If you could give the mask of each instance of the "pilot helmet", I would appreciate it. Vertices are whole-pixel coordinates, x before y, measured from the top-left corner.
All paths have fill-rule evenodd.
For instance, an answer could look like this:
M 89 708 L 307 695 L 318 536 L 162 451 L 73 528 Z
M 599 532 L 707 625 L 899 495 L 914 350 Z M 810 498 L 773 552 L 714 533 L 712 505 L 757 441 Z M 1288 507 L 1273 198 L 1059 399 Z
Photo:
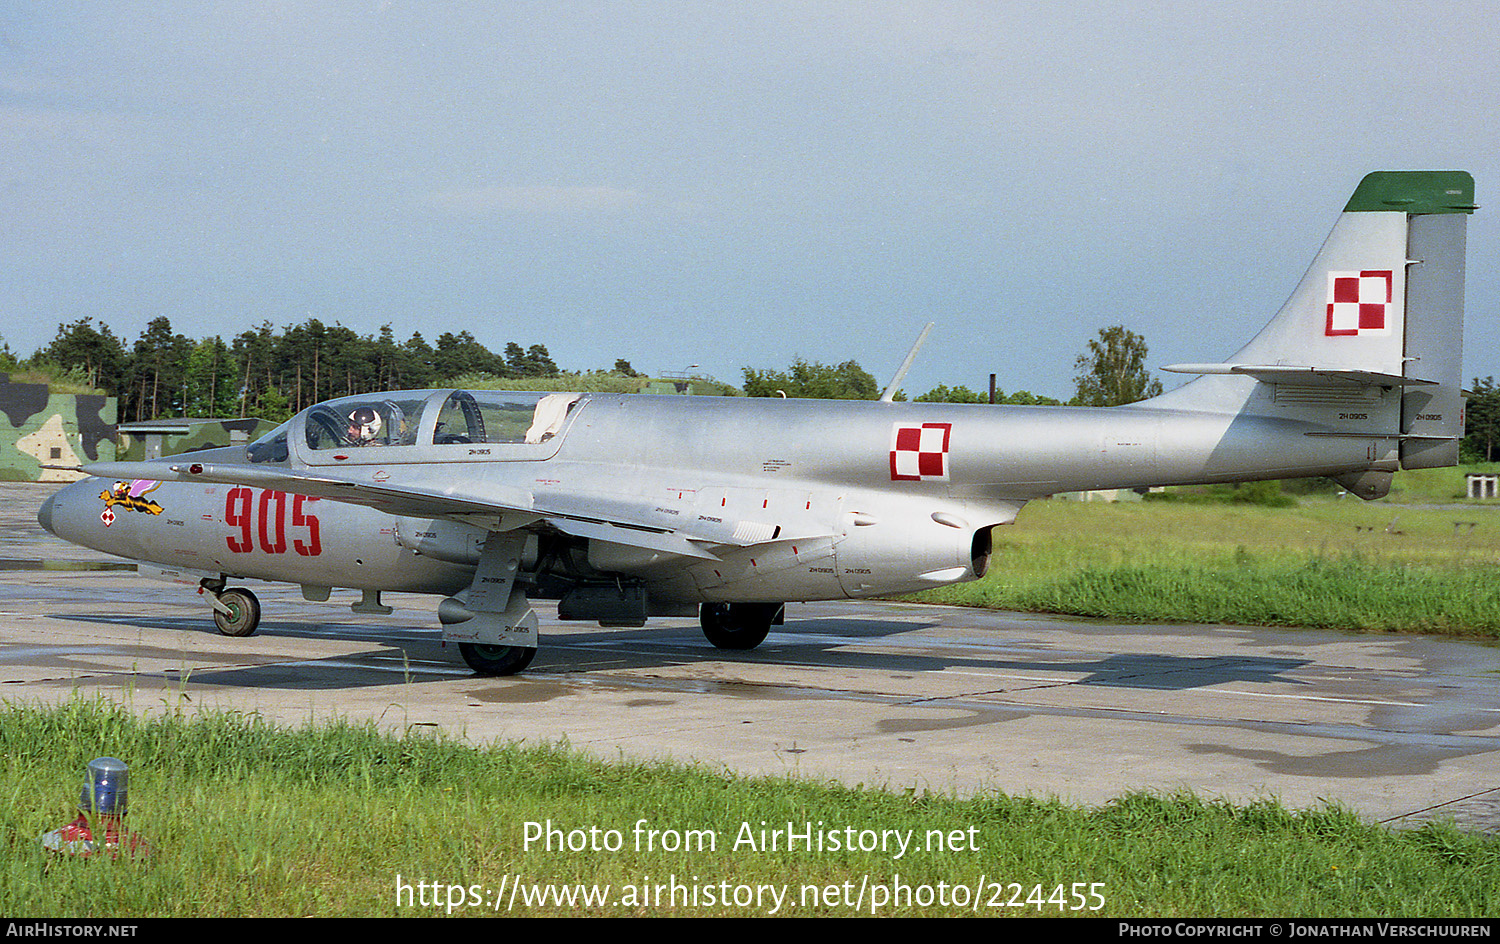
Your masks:
M 373 441 L 380 433 L 382 426 L 382 421 L 379 415 L 373 408 L 366 406 L 356 408 L 350 413 L 349 418 L 350 427 L 349 432 L 352 439 L 361 442 Z

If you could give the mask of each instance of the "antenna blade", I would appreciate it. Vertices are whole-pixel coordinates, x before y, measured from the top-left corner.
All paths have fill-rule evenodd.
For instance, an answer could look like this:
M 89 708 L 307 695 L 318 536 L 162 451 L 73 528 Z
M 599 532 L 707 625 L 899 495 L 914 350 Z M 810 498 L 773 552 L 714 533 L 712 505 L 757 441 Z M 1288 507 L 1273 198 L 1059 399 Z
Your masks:
M 929 322 L 921 332 L 904 360 L 887 386 L 880 398 L 880 402 L 892 402 L 899 385 L 912 365 L 920 349 L 934 326 L 934 322 Z

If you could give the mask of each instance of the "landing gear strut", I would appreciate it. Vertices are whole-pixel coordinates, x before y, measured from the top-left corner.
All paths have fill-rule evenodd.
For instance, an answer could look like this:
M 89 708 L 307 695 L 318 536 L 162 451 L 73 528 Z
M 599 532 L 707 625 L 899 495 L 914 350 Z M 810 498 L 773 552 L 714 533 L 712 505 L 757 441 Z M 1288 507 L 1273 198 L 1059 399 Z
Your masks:
M 700 608 L 700 624 L 707 639 L 718 649 L 753 650 L 764 641 L 772 625 L 781 623 L 785 604 L 775 603 L 705 603 Z
M 526 538 L 525 532 L 488 532 L 471 587 L 441 601 L 437 610 L 445 641 L 457 641 L 464 661 L 480 676 L 508 676 L 524 670 L 536 655 L 538 636 L 538 618 L 530 606 L 524 588 L 516 582 Z

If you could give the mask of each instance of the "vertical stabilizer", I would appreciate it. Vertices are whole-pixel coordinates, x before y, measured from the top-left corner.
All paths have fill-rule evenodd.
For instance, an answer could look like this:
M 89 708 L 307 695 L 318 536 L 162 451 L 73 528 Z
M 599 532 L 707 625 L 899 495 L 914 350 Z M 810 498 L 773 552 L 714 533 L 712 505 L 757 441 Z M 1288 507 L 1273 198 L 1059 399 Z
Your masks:
M 1392 469 L 1397 456 L 1405 469 L 1455 465 L 1462 433 L 1462 337 L 1466 219 L 1475 208 L 1473 177 L 1462 171 L 1373 172 L 1362 180 L 1317 256 L 1286 304 L 1259 334 L 1225 363 L 1173 365 L 1166 370 L 1209 375 L 1153 401 L 1153 405 L 1281 417 L 1325 426 L 1325 435 L 1372 439 L 1371 461 Z

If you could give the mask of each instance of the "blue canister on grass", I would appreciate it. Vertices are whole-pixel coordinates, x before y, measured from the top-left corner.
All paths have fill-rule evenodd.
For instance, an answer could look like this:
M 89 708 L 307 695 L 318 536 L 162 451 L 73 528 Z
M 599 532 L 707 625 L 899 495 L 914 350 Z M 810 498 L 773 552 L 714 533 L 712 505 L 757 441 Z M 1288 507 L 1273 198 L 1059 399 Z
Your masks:
M 128 769 L 125 763 L 114 757 L 100 757 L 89 762 L 87 766 L 88 778 L 84 785 L 79 804 L 81 810 L 94 812 L 101 815 L 117 816 L 126 814 L 128 803 Z

